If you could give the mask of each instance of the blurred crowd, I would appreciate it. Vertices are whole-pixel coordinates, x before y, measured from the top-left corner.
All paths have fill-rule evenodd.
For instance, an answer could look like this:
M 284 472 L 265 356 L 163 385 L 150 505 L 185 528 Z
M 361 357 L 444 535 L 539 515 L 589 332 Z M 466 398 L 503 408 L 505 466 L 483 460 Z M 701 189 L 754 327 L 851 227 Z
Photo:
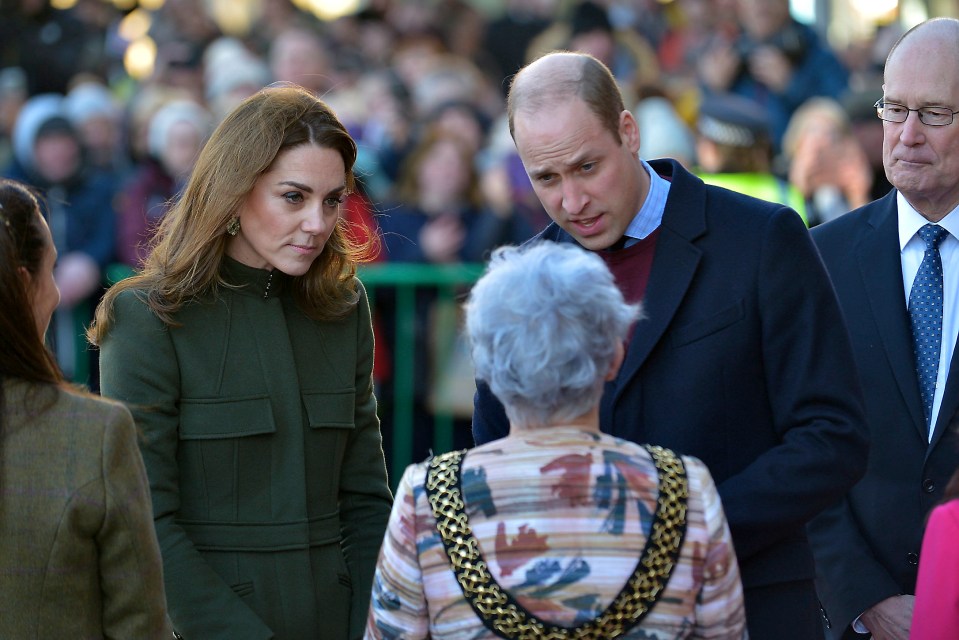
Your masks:
M 63 297 L 49 335 L 66 375 L 96 387 L 95 355 L 83 357 L 82 331 L 104 286 L 125 269 L 135 269 L 149 248 L 151 232 L 189 173 L 198 150 L 223 115 L 259 88 L 277 82 L 297 83 L 320 95 L 337 112 L 359 144 L 359 190 L 348 201 L 345 215 L 382 235 L 381 261 L 438 264 L 483 261 L 496 246 L 521 242 L 549 223 L 515 152 L 505 120 L 505 96 L 511 75 L 523 64 L 554 48 L 589 52 L 611 67 L 640 123 L 642 158 L 674 157 L 708 181 L 794 206 L 812 227 L 888 191 L 881 161 L 881 123 L 872 104 L 880 97 L 883 54 L 902 29 L 897 23 L 876 26 L 874 40 L 836 51 L 816 30 L 791 18 L 788 0 L 679 0 L 666 4 L 650 0 L 503 0 L 496 8 L 463 0 L 370 0 L 360 12 L 324 22 L 286 0 L 262 0 L 254 28 L 245 35 L 225 34 L 197 0 L 168 0 L 153 11 L 149 35 L 156 44 L 155 67 L 148 77 L 133 79 L 122 64 L 126 45 L 119 28 L 125 12 L 102 0 L 80 0 L 71 10 L 54 9 L 47 0 L 13 0 L 0 8 L 0 173 L 40 186 L 59 259 L 55 275 Z M 377 297 L 384 325 L 390 326 L 390 295 Z M 388 352 L 377 358 L 379 379 L 388 379 Z M 423 335 L 419 347 L 428 349 L 435 336 Z

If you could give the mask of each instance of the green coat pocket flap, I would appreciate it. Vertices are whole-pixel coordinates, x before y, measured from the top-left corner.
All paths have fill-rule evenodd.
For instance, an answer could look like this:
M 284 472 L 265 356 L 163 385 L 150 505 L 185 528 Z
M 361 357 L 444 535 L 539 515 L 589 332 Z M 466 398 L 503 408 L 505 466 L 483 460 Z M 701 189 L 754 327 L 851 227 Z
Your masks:
M 312 392 L 304 392 L 302 396 L 308 419 L 310 428 L 335 428 L 354 429 L 355 392 L 352 388 L 334 391 Z
M 180 440 L 194 440 L 232 438 L 274 433 L 276 428 L 269 396 L 263 396 L 209 400 L 185 400 L 181 403 L 179 436 Z

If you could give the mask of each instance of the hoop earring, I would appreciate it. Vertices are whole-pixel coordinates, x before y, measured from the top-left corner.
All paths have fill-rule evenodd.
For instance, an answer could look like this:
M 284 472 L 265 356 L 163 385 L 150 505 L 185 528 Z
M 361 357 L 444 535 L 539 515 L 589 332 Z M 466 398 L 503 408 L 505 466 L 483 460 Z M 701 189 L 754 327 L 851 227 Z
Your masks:
M 240 229 L 240 221 L 238 217 L 234 216 L 229 221 L 226 228 L 227 233 L 231 236 L 236 236 Z

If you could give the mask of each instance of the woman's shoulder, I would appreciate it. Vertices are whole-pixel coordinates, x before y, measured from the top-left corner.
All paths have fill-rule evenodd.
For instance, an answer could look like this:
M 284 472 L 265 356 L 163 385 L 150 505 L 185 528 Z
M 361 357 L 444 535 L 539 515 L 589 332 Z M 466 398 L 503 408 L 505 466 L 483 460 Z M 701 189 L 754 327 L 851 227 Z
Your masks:
M 362 281 L 358 275 L 354 275 L 352 279 L 352 286 L 356 292 L 359 300 L 368 299 L 368 294 L 366 288 Z
M 126 425 L 132 429 L 133 419 L 128 409 L 122 403 L 79 389 L 74 389 L 49 385 L 39 385 L 22 382 L 10 385 L 6 388 L 6 398 L 13 421 L 30 420 L 38 425 L 47 424 L 54 425 L 53 433 L 61 432 L 74 437 L 79 433 L 88 432 L 98 434 L 105 429 Z M 70 430 L 62 429 L 63 425 L 70 425 Z M 94 439 L 99 439 L 100 435 L 94 435 Z
M 127 310 L 145 309 L 148 308 L 147 302 L 148 292 L 145 287 L 134 286 L 125 288 L 120 291 L 114 296 L 113 301 L 114 306 Z
M 126 406 L 117 401 L 82 390 L 59 389 L 58 405 L 80 420 L 84 417 L 89 417 L 91 422 L 99 424 L 110 424 L 114 422 L 132 422 L 132 417 Z
M 689 455 L 680 455 L 674 452 L 674 453 L 682 462 L 687 475 L 698 475 L 709 476 L 710 474 L 707 466 L 697 457 Z
M 134 326 L 138 327 L 156 325 L 162 325 L 161 321 L 148 304 L 148 293 L 145 288 L 132 287 L 121 290 L 112 298 L 110 312 L 110 332 L 122 331 Z

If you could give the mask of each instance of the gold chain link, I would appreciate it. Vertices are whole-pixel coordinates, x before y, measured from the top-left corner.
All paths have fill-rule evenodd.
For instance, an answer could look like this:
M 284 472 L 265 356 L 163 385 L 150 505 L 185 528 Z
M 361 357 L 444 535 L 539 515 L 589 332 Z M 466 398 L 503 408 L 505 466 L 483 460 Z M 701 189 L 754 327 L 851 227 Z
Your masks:
M 534 640 L 602 640 L 620 637 L 644 617 L 664 590 L 677 559 L 685 531 L 688 484 L 681 458 L 663 447 L 646 445 L 657 469 L 659 480 L 659 494 L 655 516 L 643 553 L 632 575 L 613 602 L 597 617 L 574 628 L 563 627 L 542 621 L 519 604 L 496 582 L 480 553 L 478 543 L 471 530 L 460 489 L 459 467 L 466 450 L 449 452 L 435 457 L 430 462 L 426 483 L 427 494 L 446 552 L 464 596 L 489 629 L 504 638 L 520 638 Z

